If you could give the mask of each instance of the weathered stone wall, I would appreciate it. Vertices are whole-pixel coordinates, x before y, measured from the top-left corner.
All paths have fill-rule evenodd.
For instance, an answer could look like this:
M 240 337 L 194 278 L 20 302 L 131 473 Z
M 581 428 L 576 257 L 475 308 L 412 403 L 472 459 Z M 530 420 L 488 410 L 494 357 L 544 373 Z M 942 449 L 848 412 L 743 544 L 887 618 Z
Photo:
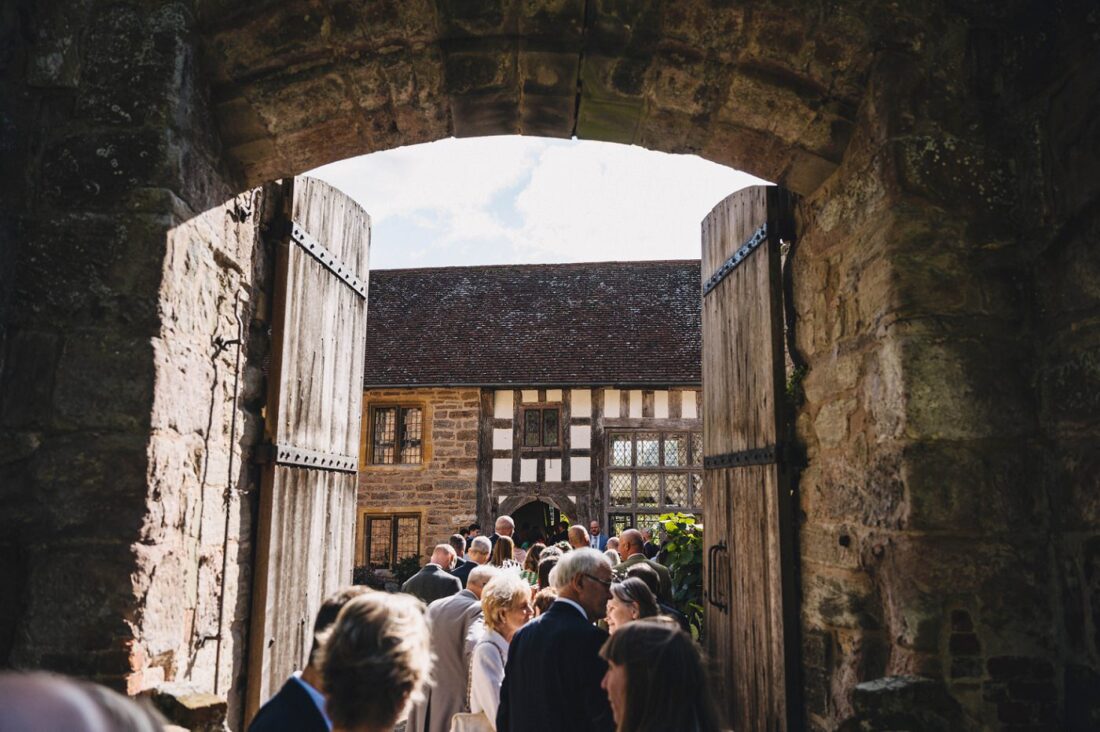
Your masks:
M 414 511 L 422 514 L 421 546 L 426 558 L 434 545 L 445 542 L 459 528 L 476 520 L 477 465 L 480 392 L 474 388 L 418 388 L 414 389 L 367 389 L 363 399 L 365 413 L 373 405 L 398 404 L 422 405 L 424 409 L 424 461 L 419 465 L 384 466 L 367 464 L 366 441 L 370 439 L 369 428 L 363 431 L 364 459 L 359 478 L 358 504 L 360 515 L 357 527 L 357 563 L 362 561 L 364 534 L 362 512 Z
M 0 282 L 0 433 L 0 578 L 0 665 L 47 668 L 94 678 L 133 693 L 156 687 L 189 687 L 229 697 L 231 720 L 238 712 L 250 579 L 253 472 L 246 451 L 257 435 L 266 335 L 253 325 L 267 264 L 257 224 L 264 196 L 227 184 L 191 46 L 193 21 L 188 3 L 72 3 L 5 3 L 2 13 L 2 119 L 4 161 Z
M 867 700 L 877 694 L 919 701 L 907 685 L 873 684 L 853 696 L 856 683 L 885 676 L 920 675 L 940 680 L 962 710 L 950 727 L 1085 728 L 1095 727 L 1096 649 L 1096 484 L 1097 340 L 1087 335 L 1096 312 L 1096 220 L 1076 212 L 1096 198 L 1095 183 L 1066 210 L 1038 167 L 1063 162 L 1068 191 L 1096 157 L 1095 123 L 1059 104 L 1097 94 L 1096 69 L 1067 62 L 1085 56 L 1079 46 L 1037 68 L 1062 68 L 1047 95 L 1035 101 L 1023 57 L 1048 54 L 1060 42 L 1047 17 L 1040 22 L 1050 35 L 1035 32 L 1035 16 L 1009 14 L 988 26 L 930 38 L 918 54 L 900 47 L 877 58 L 851 146 L 838 172 L 801 209 L 803 238 L 793 260 L 798 350 L 809 364 L 796 432 L 808 455 L 800 481 L 804 690 L 808 722 L 813 729 L 886 717 L 890 704 Z

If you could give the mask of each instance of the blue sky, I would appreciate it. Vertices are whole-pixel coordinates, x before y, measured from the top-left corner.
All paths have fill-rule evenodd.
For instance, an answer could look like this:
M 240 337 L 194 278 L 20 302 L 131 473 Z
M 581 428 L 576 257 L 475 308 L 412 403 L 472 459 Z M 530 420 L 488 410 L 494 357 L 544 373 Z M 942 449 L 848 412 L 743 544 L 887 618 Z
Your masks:
M 464 265 L 699 258 L 699 222 L 724 196 L 746 186 L 764 182 L 749 175 L 693 156 L 660 154 L 637 147 L 598 142 L 522 137 L 452 139 L 391 150 L 337 162 L 306 173 L 326 181 L 350 195 L 371 214 L 373 224 L 370 263 L 372 269 Z

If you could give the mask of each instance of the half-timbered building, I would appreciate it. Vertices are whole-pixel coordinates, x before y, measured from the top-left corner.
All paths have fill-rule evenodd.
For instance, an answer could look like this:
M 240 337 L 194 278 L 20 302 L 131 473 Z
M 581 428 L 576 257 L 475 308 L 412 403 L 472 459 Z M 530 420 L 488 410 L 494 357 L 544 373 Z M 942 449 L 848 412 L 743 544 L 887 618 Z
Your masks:
M 597 520 L 614 534 L 668 511 L 698 512 L 702 504 L 700 265 L 698 260 L 544 265 L 461 267 L 373 271 L 370 275 L 356 562 L 380 566 L 417 554 L 475 520 L 490 530 L 497 515 L 512 514 L 520 525 L 556 521 L 560 514 L 573 521 Z

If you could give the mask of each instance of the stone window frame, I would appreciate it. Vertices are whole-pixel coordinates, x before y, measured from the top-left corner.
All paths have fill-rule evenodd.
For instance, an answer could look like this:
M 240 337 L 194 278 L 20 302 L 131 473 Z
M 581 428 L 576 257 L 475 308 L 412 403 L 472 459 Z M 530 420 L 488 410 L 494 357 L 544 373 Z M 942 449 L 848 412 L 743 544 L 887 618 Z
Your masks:
M 367 401 L 365 396 L 361 419 L 360 460 L 361 470 L 378 471 L 391 471 L 424 470 L 432 459 L 433 407 L 428 400 L 398 396 L 393 397 L 374 398 Z M 373 415 L 376 408 L 394 408 L 419 408 L 421 412 L 421 460 L 416 463 L 373 463 Z
M 422 506 L 411 506 L 409 507 L 396 507 L 381 509 L 359 508 L 357 512 L 356 533 L 355 566 L 362 566 L 368 563 L 367 547 L 368 535 L 368 521 L 372 519 L 393 518 L 416 518 L 418 522 L 417 551 L 418 558 L 423 559 L 427 527 L 427 509 Z

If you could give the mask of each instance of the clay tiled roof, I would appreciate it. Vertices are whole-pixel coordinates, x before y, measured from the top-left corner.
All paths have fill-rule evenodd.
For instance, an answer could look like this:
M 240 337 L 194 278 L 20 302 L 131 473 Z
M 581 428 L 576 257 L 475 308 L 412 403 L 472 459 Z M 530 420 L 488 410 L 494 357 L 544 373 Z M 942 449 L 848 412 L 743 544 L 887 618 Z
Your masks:
M 699 260 L 673 261 L 586 263 L 582 264 L 460 267 L 371 271 L 369 287 L 365 383 L 366 387 L 434 385 L 656 385 L 701 383 L 701 297 Z

